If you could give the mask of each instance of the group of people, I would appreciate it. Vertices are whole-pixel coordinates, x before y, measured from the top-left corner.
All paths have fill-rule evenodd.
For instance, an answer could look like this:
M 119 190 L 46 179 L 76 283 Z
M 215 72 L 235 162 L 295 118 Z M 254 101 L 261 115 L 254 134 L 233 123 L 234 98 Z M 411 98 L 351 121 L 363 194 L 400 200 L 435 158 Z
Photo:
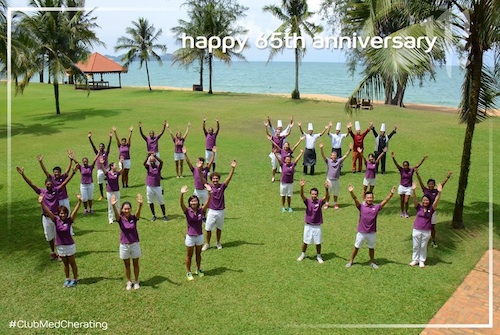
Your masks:
M 321 225 L 323 221 L 322 209 L 329 209 L 330 195 L 333 195 L 333 208 L 338 210 L 339 181 L 340 173 L 343 163 L 349 154 L 353 153 L 351 169 L 352 173 L 362 172 L 362 161 L 366 167 L 363 181 L 362 202 L 354 194 L 354 187 L 350 184 L 348 189 L 360 214 L 358 224 L 358 231 L 350 260 L 346 265 L 347 269 L 352 266 L 359 249 L 366 242 L 368 246 L 371 267 L 378 268 L 374 258 L 375 239 L 378 212 L 383 209 L 396 191 L 396 186 L 392 187 L 388 196 L 378 205 L 374 204 L 373 190 L 376 184 L 376 176 L 380 163 L 382 175 L 386 173 L 386 158 L 389 140 L 396 134 L 398 126 L 394 125 L 394 130 L 387 136 L 385 123 L 381 125 L 379 134 L 375 129 L 372 121 L 363 133 L 359 123 L 355 121 L 355 132 L 352 131 L 352 123 L 347 124 L 347 133 L 341 135 L 341 123 L 337 121 L 335 133 L 330 132 L 333 123 L 329 122 L 320 133 L 314 133 L 313 125 L 309 122 L 307 133 L 302 130 L 302 124 L 298 123 L 301 137 L 292 149 L 286 140 L 294 127 L 294 120 L 292 116 L 288 125 L 284 130 L 282 120 L 277 120 L 277 128 L 273 127 L 269 116 L 265 123 L 267 138 L 272 144 L 272 151 L 270 155 L 272 163 L 272 182 L 275 181 L 276 171 L 281 171 L 280 191 L 282 212 L 292 212 L 291 201 L 295 168 L 299 160 L 303 156 L 303 171 L 306 176 L 310 166 L 310 174 L 314 174 L 316 161 L 315 142 L 327 132 L 331 140 L 332 150 L 329 158 L 325 155 L 323 142 L 319 144 L 321 155 L 327 166 L 324 198 L 319 199 L 317 187 L 310 190 L 311 199 L 307 199 L 304 194 L 305 179 L 300 181 L 300 194 L 306 207 L 305 222 L 302 252 L 297 261 L 303 261 L 308 244 L 315 243 L 317 251 L 316 259 L 322 264 L 321 247 L 322 238 Z M 391 156 L 400 176 L 399 186 L 397 190 L 400 197 L 401 218 L 409 218 L 408 209 L 410 196 L 413 195 L 416 212 L 413 235 L 413 254 L 411 266 L 425 267 L 427 245 L 430 239 L 433 246 L 438 247 L 435 238 L 436 211 L 442 189 L 451 176 L 451 171 L 442 183 L 436 186 L 435 180 L 429 179 L 425 187 L 417 170 L 427 158 L 425 155 L 417 165 L 410 167 L 409 161 L 404 161 L 402 166 L 397 162 L 394 151 Z M 364 138 L 371 130 L 375 138 L 375 150 L 366 157 L 364 153 Z M 415 193 L 416 184 L 413 180 L 413 173 L 416 173 L 424 194 L 421 205 Z M 342 142 L 349 134 L 352 138 L 348 152 L 342 156 Z M 303 140 L 305 140 L 305 149 L 300 149 L 300 153 L 294 158 L 293 153 Z
M 120 205 L 120 176 L 123 188 L 128 188 L 128 176 L 131 165 L 130 158 L 130 149 L 133 129 L 131 125 L 128 138 L 119 139 L 116 126 L 109 133 L 109 141 L 107 147 L 101 142 L 97 148 L 92 139 L 92 133 L 88 132 L 88 138 L 95 155 L 91 163 L 87 157 L 81 158 L 81 163 L 76 160 L 72 151 L 68 151 L 69 164 L 64 173 L 59 166 L 53 167 L 53 175 L 46 170 L 42 155 L 36 156 L 46 177 L 45 188 L 38 187 L 27 177 L 23 167 L 15 167 L 19 173 L 30 187 L 39 195 L 38 200 L 42 210 L 42 223 L 45 237 L 51 249 L 50 260 L 58 259 L 64 263 L 65 281 L 63 287 L 75 287 L 78 282 L 78 270 L 75 259 L 76 253 L 72 227 L 82 202 L 84 206 L 84 215 L 93 214 L 93 170 L 97 166 L 96 176 L 100 192 L 99 200 L 104 199 L 104 185 L 106 185 L 106 195 L 108 202 L 108 223 L 118 222 L 120 229 L 120 257 L 124 262 L 127 281 L 126 290 L 139 289 L 139 258 L 141 254 L 137 224 L 140 217 L 143 201 L 142 194 L 137 195 L 138 208 L 132 215 L 132 204 L 127 201 Z M 174 145 L 174 156 L 177 178 L 183 178 L 183 161 L 186 160 L 194 178 L 194 194 L 188 199 L 188 206 L 184 205 L 183 196 L 189 189 L 185 185 L 181 190 L 181 208 L 185 214 L 187 223 L 186 245 L 187 251 L 186 261 L 187 279 L 192 281 L 191 262 L 193 250 L 196 249 L 197 275 L 204 276 L 201 267 L 201 250 L 208 250 L 210 246 L 212 231 L 216 231 L 216 249 L 222 249 L 221 235 L 224 224 L 225 199 L 224 193 L 234 173 L 236 161 L 231 161 L 231 170 L 225 181 L 221 182 L 221 175 L 215 170 L 216 150 L 216 141 L 219 130 L 219 120 L 216 119 L 217 129 L 206 128 L 206 117 L 203 117 L 203 130 L 206 141 L 205 158 L 198 157 L 194 167 L 187 156 L 185 141 L 189 131 L 190 123 L 183 136 L 179 131 L 174 135 L 165 120 L 161 133 L 157 136 L 151 130 L 147 138 L 142 131 L 142 123 L 139 123 L 140 132 L 146 142 L 147 154 L 143 164 L 146 170 L 146 197 L 152 213 L 152 221 L 156 220 L 154 204 L 156 202 L 161 206 L 163 221 L 167 221 L 161 183 L 161 172 L 163 165 L 158 148 L 158 141 L 167 128 L 170 132 Z M 79 170 L 81 176 L 80 185 L 80 194 L 76 194 L 77 204 L 71 213 L 69 198 L 66 186 Z M 117 140 L 119 162 L 108 162 L 113 134 Z M 202 221 L 205 221 L 206 243 L 202 232 Z M 134 268 L 134 281 L 132 281 L 130 259 Z M 70 266 L 74 277 L 70 278 Z M 208 164 L 204 165 L 206 159 Z

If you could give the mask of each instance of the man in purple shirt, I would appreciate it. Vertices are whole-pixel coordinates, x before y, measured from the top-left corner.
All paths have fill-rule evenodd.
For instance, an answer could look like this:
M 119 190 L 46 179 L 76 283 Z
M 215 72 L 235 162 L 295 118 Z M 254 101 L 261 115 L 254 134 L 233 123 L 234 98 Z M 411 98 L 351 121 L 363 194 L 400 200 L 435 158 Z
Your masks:
M 316 256 L 318 263 L 323 264 L 324 262 L 321 255 L 322 232 L 321 227 L 323 222 L 322 211 L 322 207 L 329 195 L 329 182 L 325 180 L 325 197 L 319 200 L 318 196 L 319 192 L 317 188 L 312 188 L 310 191 L 311 199 L 305 198 L 304 191 L 305 180 L 301 178 L 300 183 L 300 194 L 304 203 L 306 206 L 304 231 L 302 249 L 302 253 L 297 259 L 297 261 L 301 261 L 305 258 L 305 254 L 308 245 L 314 243 L 316 246 L 317 256 Z
M 45 189 L 42 189 L 33 184 L 31 180 L 24 174 L 24 167 L 16 167 L 16 169 L 26 182 L 38 195 L 43 194 L 43 201 L 46 207 L 56 216 L 59 212 L 59 204 L 60 190 L 66 186 L 67 184 L 76 173 L 76 167 L 70 175 L 57 187 L 55 187 L 51 179 L 47 178 L 45 182 Z M 51 254 L 50 259 L 53 260 L 56 258 L 54 239 L 55 239 L 55 225 L 46 212 L 42 212 L 42 223 L 46 239 L 49 243 L 51 250 Z
M 274 154 L 280 165 L 282 170 L 280 186 L 280 191 L 282 210 L 283 213 L 287 211 L 289 212 L 293 212 L 293 209 L 291 207 L 291 198 L 293 194 L 293 181 L 294 177 L 295 169 L 297 163 L 304 153 L 304 149 L 300 149 L 300 153 L 293 162 L 291 156 L 287 156 L 283 157 L 279 156 L 276 152 Z M 285 198 L 287 200 L 288 210 L 285 206 Z
M 220 184 L 220 174 L 217 172 L 212 172 L 210 176 L 212 182 L 211 186 L 212 194 L 209 202 L 206 223 L 205 227 L 206 231 L 206 242 L 201 250 L 206 252 L 210 247 L 210 242 L 212 234 L 212 231 L 216 229 L 217 249 L 222 249 L 222 246 L 220 242 L 222 229 L 223 229 L 225 213 L 225 203 L 224 192 L 232 178 L 236 167 L 236 162 L 234 159 L 231 163 L 231 169 L 229 174 L 224 183 Z
M 374 198 L 372 192 L 366 192 L 364 202 L 360 203 L 354 193 L 354 186 L 349 185 L 348 189 L 354 201 L 356 206 L 360 212 L 356 239 L 351 257 L 349 261 L 346 265 L 346 269 L 352 266 L 359 249 L 363 246 L 365 240 L 369 249 L 370 264 L 373 269 L 378 269 L 378 265 L 374 261 L 376 234 L 378 212 L 383 209 L 383 208 L 392 197 L 397 189 L 393 186 L 389 194 L 380 204 L 376 205 L 373 202 Z
M 213 149 L 216 145 L 216 139 L 220 129 L 220 125 L 219 120 L 217 117 L 215 120 L 217 124 L 217 128 L 215 132 L 213 128 L 209 127 L 207 131 L 206 126 L 206 121 L 207 119 L 205 115 L 203 118 L 203 129 L 205 137 L 205 159 L 207 162 L 211 161 L 213 156 L 212 171 L 215 171 L 216 155 L 217 154 L 213 152 Z
M 160 204 L 163 216 L 163 221 L 166 223 L 167 219 L 163 197 L 163 189 L 161 185 L 161 171 L 163 164 L 163 162 L 160 157 L 156 156 L 152 151 L 146 158 L 144 162 L 144 166 L 147 171 L 146 181 L 147 193 L 147 201 L 150 207 L 152 214 L 152 222 L 156 221 L 155 211 L 154 204 L 155 201 Z
M 207 182 L 209 172 L 211 167 L 213 163 L 214 155 L 211 156 L 210 160 L 206 166 L 204 166 L 205 160 L 203 157 L 199 157 L 196 161 L 195 166 L 192 165 L 188 156 L 186 146 L 182 150 L 185 156 L 185 159 L 189 167 L 193 174 L 194 185 L 194 189 L 195 189 L 193 194 L 197 196 L 199 200 L 201 206 L 207 202 L 208 196 L 208 192 L 205 186 Z M 212 152 L 216 153 L 216 147 L 214 147 Z
M 69 163 L 64 173 L 62 173 L 61 167 L 57 166 L 53 168 L 53 174 L 51 175 L 47 170 L 43 162 L 43 157 L 40 153 L 37 157 L 41 167 L 47 178 L 51 179 L 53 183 L 56 187 L 61 185 L 68 176 L 71 169 L 72 164 L 73 154 L 69 149 L 68 152 L 68 156 L 70 159 Z M 71 212 L 70 206 L 69 199 L 66 187 L 60 189 L 59 200 L 59 205 L 64 206 Z
M 352 142 L 349 147 L 349 151 L 343 156 L 339 158 L 337 150 L 332 150 L 330 158 L 325 157 L 324 148 L 323 142 L 319 144 L 319 145 L 322 156 L 327 165 L 327 178 L 330 185 L 329 190 L 329 194 L 333 194 L 334 205 L 334 209 L 339 209 L 338 204 L 337 204 L 340 186 L 340 182 L 339 181 L 342 163 L 350 153 L 352 150 Z M 329 196 L 324 205 L 324 209 L 327 209 L 329 206 Z
M 159 148 L 159 140 L 162 136 L 164 133 L 166 129 L 167 122 L 165 119 L 163 122 L 163 127 L 161 132 L 156 136 L 155 137 L 155 132 L 152 130 L 149 131 L 149 137 L 146 137 L 143 132 L 142 127 L 143 126 L 142 122 L 139 122 L 138 126 L 139 126 L 140 133 L 144 140 L 145 140 L 147 147 L 147 153 L 153 152 L 154 153 L 156 157 L 160 157 Z M 159 178 L 163 179 L 161 176 Z
M 106 151 L 104 143 L 99 143 L 99 149 L 96 148 L 92 140 L 92 133 L 88 131 L 88 137 L 95 154 L 98 155 L 97 164 L 97 181 L 99 186 L 100 194 L 99 201 L 103 199 L 104 193 L 103 185 L 105 178 L 102 167 L 104 167 L 104 169 L 108 169 L 108 160 L 112 139 L 113 133 L 111 130 L 109 133 L 109 140 L 108 145 Z M 103 164 L 101 158 L 105 159 Z

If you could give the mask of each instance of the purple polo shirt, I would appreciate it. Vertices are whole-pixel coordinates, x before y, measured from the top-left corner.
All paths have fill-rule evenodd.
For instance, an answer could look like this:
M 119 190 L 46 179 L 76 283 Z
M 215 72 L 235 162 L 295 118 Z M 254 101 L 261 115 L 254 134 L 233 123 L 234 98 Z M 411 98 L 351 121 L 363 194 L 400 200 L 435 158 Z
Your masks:
M 375 233 L 376 231 L 377 219 L 378 213 L 381 209 L 381 204 L 375 205 L 376 204 L 369 205 L 362 203 L 358 209 L 360 211 L 360 215 L 358 225 L 358 232 L 363 233 Z
M 423 188 L 423 192 L 425 196 L 426 196 L 430 199 L 430 203 L 431 205 L 433 204 L 435 199 L 439 192 L 435 187 L 433 190 L 431 190 L 427 188 Z
M 70 229 L 73 222 L 69 217 L 62 221 L 59 216 L 55 216 L 56 239 L 55 243 L 57 246 L 66 245 L 70 245 L 74 244 L 74 241 L 71 235 L 71 233 Z
M 182 153 L 182 149 L 184 145 L 185 139 L 183 138 L 180 139 L 176 137 L 173 139 L 174 145 L 174 152 L 177 153 Z
M 55 176 L 51 174 L 49 178 L 52 180 L 54 186 L 56 186 L 58 187 L 65 181 L 68 176 L 68 174 L 64 173 L 62 174 L 61 174 L 59 178 L 55 178 Z M 59 197 L 62 201 L 62 199 L 67 199 L 68 197 L 66 186 L 63 187 L 65 188 L 60 188 L 59 192 Z
M 210 202 L 208 208 L 214 210 L 223 210 L 225 209 L 225 205 L 224 192 L 227 187 L 226 183 L 222 183 L 217 186 L 213 184 L 210 185 L 212 189 L 212 194 L 210 200 Z
M 367 179 L 374 179 L 376 178 L 376 174 L 377 164 L 374 162 L 372 163 L 368 161 L 367 160 L 365 164 L 366 168 L 365 177 Z
M 120 236 L 120 244 L 131 244 L 139 241 L 138 231 L 136 226 L 139 219 L 134 215 L 131 215 L 128 220 L 124 215 L 120 215 L 118 222 L 121 231 Z
M 159 152 L 158 147 L 158 142 L 161 136 L 156 136 L 152 138 L 150 137 L 146 137 L 147 149 L 148 152 L 152 152 L 157 153 Z
M 80 168 L 81 176 L 81 184 L 92 184 L 93 182 L 92 176 L 93 166 L 88 166 L 80 165 L 79 170 Z
M 51 193 L 46 189 L 44 189 L 38 188 L 38 194 L 42 194 L 44 195 L 43 202 L 50 211 L 56 216 L 59 212 L 59 204 L 60 194 L 59 187 L 58 187 L 53 186 Z M 42 213 L 45 217 L 46 216 L 43 211 L 42 209 Z
M 313 225 L 320 225 L 323 223 L 322 212 L 322 207 L 324 203 L 325 202 L 321 199 L 317 199 L 316 201 L 313 201 L 309 198 L 303 201 L 306 206 L 305 219 L 304 218 L 306 224 Z
M 159 168 L 158 164 L 153 167 L 152 165 L 147 165 L 146 167 L 147 171 L 146 182 L 146 186 L 155 187 L 160 186 L 161 177 Z
M 285 141 L 285 137 L 281 136 L 273 135 L 271 139 L 272 139 L 273 143 L 274 142 L 278 145 L 280 149 L 282 149 L 284 141 Z M 278 152 L 278 150 L 271 142 L 272 147 L 272 151 L 274 152 Z
M 187 221 L 187 235 L 193 236 L 197 236 L 203 234 L 202 229 L 202 225 L 203 213 L 202 209 L 198 209 L 195 213 L 192 208 L 188 208 L 185 214 Z
M 106 188 L 107 192 L 115 192 L 119 191 L 119 180 L 120 172 L 106 171 L 105 178 L 106 176 L 107 182 Z
M 130 158 L 130 146 L 129 144 L 125 144 L 125 145 L 120 144 L 119 149 L 119 160 L 122 155 L 124 160 L 129 160 Z
M 415 169 L 411 168 L 407 171 L 406 171 L 402 168 L 398 171 L 400 171 L 400 185 L 405 187 L 409 187 L 412 186 L 412 178 L 414 171 L 414 170 Z
M 213 134 L 207 133 L 206 134 L 206 149 L 211 150 L 212 150 L 215 145 L 216 147 L 216 137 L 217 137 L 216 133 L 211 133 Z
M 413 228 L 415 229 L 422 230 L 430 231 L 432 227 L 431 219 L 433 214 L 435 210 L 434 210 L 431 205 L 426 211 L 425 209 L 420 203 L 416 208 L 417 211 L 415 219 Z
M 343 160 L 341 156 L 340 158 L 335 159 L 335 161 L 330 158 L 326 159 L 328 173 L 327 174 L 327 178 L 330 179 L 334 180 L 339 179 L 340 175 L 340 170 L 341 164 Z
M 204 184 L 201 177 L 202 176 L 206 179 L 203 169 L 200 169 L 194 166 L 192 170 L 194 182 L 194 187 L 199 190 L 204 189 Z
M 295 168 L 296 164 L 292 162 L 289 166 L 285 163 L 282 164 L 281 182 L 285 184 L 289 184 L 293 183 Z
M 108 155 L 109 153 L 105 150 L 101 152 L 99 150 L 98 154 L 97 163 L 97 168 L 100 169 L 103 165 L 106 170 L 108 167 Z M 104 158 L 104 165 L 100 163 L 101 158 Z
M 290 149 L 287 151 L 283 149 L 281 149 L 281 153 L 280 151 L 282 161 L 287 157 L 293 158 L 292 157 L 293 155 L 293 151 Z

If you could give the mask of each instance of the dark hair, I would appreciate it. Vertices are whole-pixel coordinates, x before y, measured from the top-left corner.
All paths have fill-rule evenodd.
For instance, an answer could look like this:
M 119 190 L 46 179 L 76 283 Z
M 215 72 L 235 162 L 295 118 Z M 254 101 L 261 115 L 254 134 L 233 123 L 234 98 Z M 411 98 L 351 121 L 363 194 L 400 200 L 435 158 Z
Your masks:
M 409 161 L 403 161 L 403 166 L 406 162 L 409 166 L 410 165 Z
M 130 202 L 126 201 L 122 203 L 121 208 L 122 210 L 125 205 L 129 205 L 131 209 L 132 207 L 132 206 Z
M 54 183 L 53 182 L 52 178 L 49 177 L 45 179 L 45 184 L 48 182 Z
M 105 144 L 101 142 L 99 145 L 99 146 L 103 145 L 101 146 L 105 147 Z
M 368 158 L 370 158 L 370 156 L 374 158 L 375 158 L 375 154 L 373 153 L 369 153 Z
M 220 173 L 214 171 L 214 172 L 211 173 L 210 178 L 212 181 L 213 179 L 213 177 L 216 176 L 220 179 L 221 176 Z
M 423 195 L 422 197 L 422 201 L 425 197 L 426 198 L 429 200 L 429 207 L 427 208 L 424 207 L 422 203 L 422 207 L 424 210 L 424 217 L 427 218 L 432 215 L 430 213 L 430 208 L 432 207 L 432 203 L 431 205 L 430 200 L 431 200 L 429 196 L 425 195 Z
M 69 211 L 67 207 L 65 206 L 59 206 L 58 210 L 59 210 L 60 213 L 61 211 L 65 213 L 67 217 L 69 215 Z
M 60 174 L 62 171 L 61 167 L 57 166 L 53 168 L 53 171 L 59 171 Z
M 310 189 L 310 194 L 312 191 L 316 191 L 317 194 L 319 194 L 319 190 L 315 187 L 314 187 Z
M 372 191 L 368 191 L 366 192 L 365 193 L 365 198 L 366 196 L 366 195 L 371 194 L 373 195 L 373 192 Z
M 125 137 L 120 140 L 122 141 L 127 141 L 127 139 Z
M 111 171 L 112 166 L 116 165 L 116 163 L 115 162 L 111 162 L 109 165 L 108 170 Z
M 205 158 L 201 157 L 199 157 L 198 160 L 204 163 L 205 162 Z
M 428 179 L 427 184 L 431 183 L 429 182 L 434 182 L 435 185 L 436 183 L 437 182 L 433 179 Z
M 198 196 L 195 195 L 191 195 L 188 199 L 188 203 L 192 202 L 191 201 L 191 200 L 196 199 L 198 202 L 198 206 L 200 206 L 200 202 Z

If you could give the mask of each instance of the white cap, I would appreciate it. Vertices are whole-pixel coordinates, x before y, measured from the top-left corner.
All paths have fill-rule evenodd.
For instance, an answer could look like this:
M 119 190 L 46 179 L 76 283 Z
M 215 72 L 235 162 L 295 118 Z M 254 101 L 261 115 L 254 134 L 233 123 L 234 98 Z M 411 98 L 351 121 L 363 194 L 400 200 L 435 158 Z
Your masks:
M 308 131 L 312 131 L 313 129 L 313 124 L 312 123 L 308 123 Z
M 282 120 L 277 120 L 277 128 L 282 128 L 283 127 Z
M 356 131 L 360 131 L 361 129 L 359 121 L 355 121 L 355 129 Z
M 341 128 L 341 122 L 337 122 L 336 126 L 336 130 L 339 130 L 340 132 Z
M 381 126 L 380 131 L 386 131 L 386 128 L 385 123 L 382 123 Z

